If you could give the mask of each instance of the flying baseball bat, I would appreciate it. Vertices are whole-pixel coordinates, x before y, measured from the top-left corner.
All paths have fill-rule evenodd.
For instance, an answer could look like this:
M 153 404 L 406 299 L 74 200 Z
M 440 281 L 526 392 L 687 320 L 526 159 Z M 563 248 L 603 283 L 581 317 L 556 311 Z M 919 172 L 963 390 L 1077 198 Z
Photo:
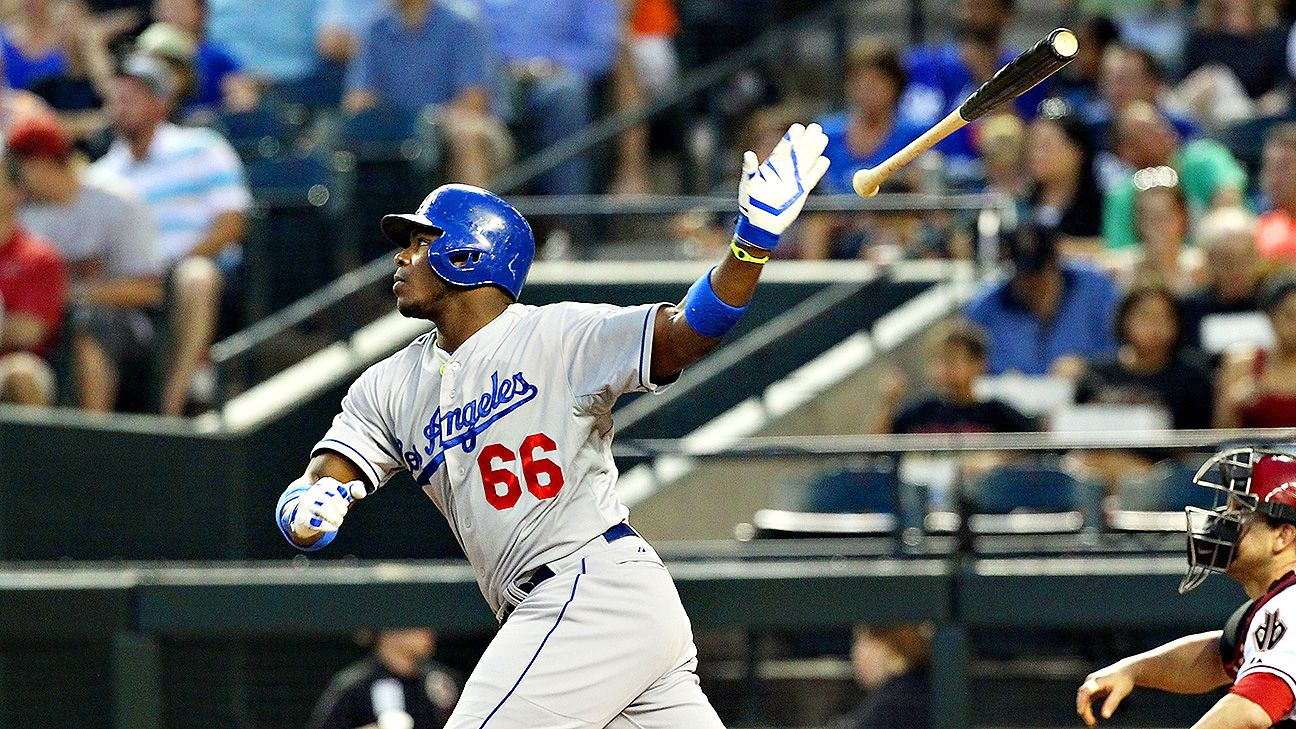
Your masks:
M 1073 32 L 1060 27 L 1003 67 L 956 109 L 916 139 L 874 168 L 857 171 L 852 179 L 854 191 L 862 197 L 871 197 L 877 193 L 881 183 L 921 154 L 960 128 L 981 117 L 1005 101 L 1017 97 L 1035 86 L 1073 60 L 1078 49 L 1078 42 Z

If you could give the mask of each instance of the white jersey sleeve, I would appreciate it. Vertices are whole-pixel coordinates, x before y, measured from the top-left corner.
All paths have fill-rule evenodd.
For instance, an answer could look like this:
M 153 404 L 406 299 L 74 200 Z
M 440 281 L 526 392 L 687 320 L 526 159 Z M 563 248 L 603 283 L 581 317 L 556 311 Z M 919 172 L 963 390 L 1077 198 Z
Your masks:
M 661 303 L 625 307 L 603 304 L 567 303 L 555 306 L 559 310 L 562 354 L 568 368 L 568 377 L 573 393 L 579 396 L 602 395 L 613 399 L 630 391 L 651 391 L 659 389 L 659 384 L 650 380 L 655 317 Z
M 333 451 L 353 462 L 365 474 L 372 490 L 386 483 L 404 464 L 400 457 L 401 447 L 394 430 L 390 396 L 393 389 L 385 381 L 392 359 L 388 359 L 371 366 L 352 385 L 343 399 L 340 413 L 336 415 L 330 428 L 322 439 L 312 448 L 312 457 L 322 451 Z

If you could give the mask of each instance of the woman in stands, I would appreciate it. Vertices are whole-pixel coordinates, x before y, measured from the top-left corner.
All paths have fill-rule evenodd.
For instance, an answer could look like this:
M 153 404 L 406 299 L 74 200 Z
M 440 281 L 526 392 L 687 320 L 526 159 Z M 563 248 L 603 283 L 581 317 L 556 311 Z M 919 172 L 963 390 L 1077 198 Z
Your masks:
M 1057 99 L 1048 99 L 1040 107 L 1040 115 L 1028 126 L 1027 161 L 1033 185 L 1029 200 L 1032 217 L 1041 228 L 1055 232 L 1063 251 L 1080 247 L 1088 250 L 1100 251 L 1102 228 L 1102 196 L 1094 171 L 1095 148 L 1088 130 L 1064 103 Z
M 1119 304 L 1115 325 L 1119 348 L 1115 357 L 1090 363 L 1078 385 L 1077 402 L 1149 406 L 1164 410 L 1175 429 L 1202 429 L 1211 427 L 1214 393 L 1207 367 L 1181 348 L 1180 309 L 1174 293 L 1162 283 L 1142 283 L 1130 289 Z
M 1161 283 L 1136 284 L 1127 292 L 1118 306 L 1115 327 L 1119 347 L 1114 357 L 1090 362 L 1078 383 L 1076 401 L 1082 404 L 1108 404 L 1149 407 L 1165 414 L 1174 429 L 1201 429 L 1211 427 L 1214 393 L 1208 367 L 1181 348 L 1181 318 L 1179 304 L 1172 291 Z M 1094 451 L 1083 456 L 1083 465 L 1105 482 L 1110 492 L 1118 491 L 1120 479 L 1147 473 L 1157 460 L 1174 454 L 1163 451 Z
M 1220 397 L 1215 419 L 1215 427 L 1296 427 L 1296 277 L 1282 276 L 1269 281 L 1261 291 L 1260 302 L 1272 325 L 1275 340 L 1272 349 L 1250 348 L 1232 351 L 1225 355 L 1218 386 Z

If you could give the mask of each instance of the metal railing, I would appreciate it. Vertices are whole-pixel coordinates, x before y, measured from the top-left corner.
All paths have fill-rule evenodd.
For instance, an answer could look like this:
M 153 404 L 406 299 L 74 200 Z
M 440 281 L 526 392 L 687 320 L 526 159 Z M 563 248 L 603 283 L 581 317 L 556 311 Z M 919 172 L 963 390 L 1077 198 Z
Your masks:
M 213 345 L 210 356 L 217 375 L 217 410 L 228 400 L 232 381 L 249 379 L 248 362 L 254 355 L 275 346 L 282 335 L 309 322 L 328 318 L 331 340 L 344 340 L 370 321 L 363 321 L 358 306 L 351 305 L 364 291 L 371 290 L 374 296 L 386 295 L 384 285 L 393 271 L 392 260 L 384 255 L 346 274 L 304 298 Z M 518 196 L 511 200 L 528 217 L 569 216 L 604 217 L 670 215 L 689 212 L 736 213 L 734 196 L 725 195 L 703 196 L 645 196 L 637 198 L 621 198 L 598 195 L 575 196 Z M 813 212 L 992 212 L 996 218 L 1011 210 L 1011 201 L 1000 194 L 888 194 L 865 199 L 854 195 L 816 195 L 807 201 L 805 210 Z
M 700 444 L 688 439 L 627 439 L 614 442 L 613 453 L 619 457 L 652 457 L 675 456 L 709 460 L 748 459 L 810 459 L 863 455 L 889 455 L 909 453 L 953 453 L 983 451 L 1035 451 L 1054 452 L 1121 448 L 1136 449 L 1217 449 L 1238 444 L 1275 446 L 1296 443 L 1296 428 L 1268 428 L 1264 429 L 1229 429 L 1063 432 L 932 434 L 822 435 L 767 436 L 738 439 L 721 444 Z

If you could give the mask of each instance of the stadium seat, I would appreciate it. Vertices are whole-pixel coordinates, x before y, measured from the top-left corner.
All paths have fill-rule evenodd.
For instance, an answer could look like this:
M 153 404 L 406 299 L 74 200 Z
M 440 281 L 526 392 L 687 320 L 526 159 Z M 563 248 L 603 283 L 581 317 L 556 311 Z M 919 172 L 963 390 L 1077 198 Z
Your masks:
M 753 525 L 755 538 L 892 536 L 901 530 L 920 527 L 925 501 L 925 491 L 919 487 L 899 481 L 894 460 L 886 456 L 818 474 L 806 483 L 792 509 L 763 509 L 754 516 Z
M 255 203 L 245 251 L 248 263 L 248 305 L 254 317 L 277 310 L 321 287 L 341 273 L 338 264 L 340 253 L 336 234 L 333 172 L 317 155 L 289 153 L 253 159 L 245 167 Z
M 1077 532 L 1087 527 L 1097 528 L 1102 489 L 1096 484 L 1078 479 L 1060 468 L 1046 464 L 1012 464 L 996 468 L 968 484 L 964 493 L 970 513 L 968 526 L 972 532 L 983 534 L 1052 534 Z M 958 528 L 957 514 L 930 514 L 926 522 L 929 531 L 946 532 Z
M 295 125 L 290 124 L 278 108 L 274 104 L 264 103 L 249 111 L 224 113 L 216 119 L 214 126 L 230 143 L 246 164 L 256 158 L 278 155 L 283 149 L 291 147 L 300 131 Z
M 353 193 L 346 196 L 353 203 L 349 206 L 347 238 L 362 259 L 367 260 L 390 252 L 393 246 L 380 235 L 376 222 L 382 215 L 396 211 L 406 212 L 414 210 L 424 195 L 433 188 L 439 175 L 440 151 L 435 127 L 426 121 L 427 117 L 399 113 L 390 109 L 373 109 L 344 119 L 338 132 L 337 146 L 342 151 L 340 166 L 351 171 Z
M 1106 512 L 1107 527 L 1113 531 L 1128 532 L 1179 532 L 1185 529 L 1184 508 L 1188 506 L 1208 508 L 1213 505 L 1213 492 L 1191 482 L 1196 470 L 1192 464 L 1176 459 L 1167 459 L 1157 463 L 1152 472 L 1120 479 L 1111 509 Z

